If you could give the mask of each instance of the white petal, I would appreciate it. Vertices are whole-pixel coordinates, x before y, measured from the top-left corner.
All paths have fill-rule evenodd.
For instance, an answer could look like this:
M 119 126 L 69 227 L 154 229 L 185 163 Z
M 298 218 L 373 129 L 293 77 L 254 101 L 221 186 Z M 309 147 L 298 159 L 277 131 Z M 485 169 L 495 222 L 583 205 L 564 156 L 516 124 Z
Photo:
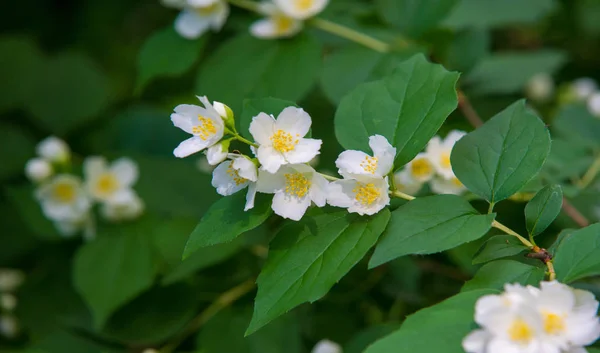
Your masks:
M 485 353 L 525 353 L 525 350 L 521 351 L 518 346 L 504 339 L 492 338 L 488 344 Z
M 200 16 L 196 13 L 192 11 L 187 10 L 183 10 L 178 16 L 175 21 L 175 30 L 183 37 L 189 39 L 195 39 L 199 37 L 209 29 L 211 23 L 209 19 Z
M 311 353 L 342 353 L 342 349 L 340 345 L 332 341 L 328 340 L 321 340 L 316 344 Z
M 378 158 L 377 165 L 376 175 L 381 176 L 385 176 L 392 170 L 393 166 L 394 159 L 396 154 L 396 149 L 388 142 L 386 138 L 380 135 L 374 135 L 369 138 L 369 147 L 374 151 L 374 156 Z
M 333 206 L 338 207 L 347 208 L 351 206 L 354 202 L 354 194 L 353 190 L 356 184 L 356 180 L 348 179 L 340 180 L 329 183 L 327 193 L 327 203 Z
M 285 153 L 285 158 L 289 163 L 294 164 L 307 163 L 311 161 L 314 157 L 318 155 L 322 144 L 322 140 L 314 139 L 306 139 L 304 138 L 299 140 L 299 142 L 292 151 Z
M 25 173 L 28 179 L 32 180 L 31 181 L 39 183 L 48 178 L 52 175 L 54 171 L 52 166 L 46 159 L 38 158 L 34 158 L 27 161 L 25 168 Z
M 329 0 L 308 0 L 302 1 L 278 0 L 274 0 L 275 4 L 287 15 L 295 19 L 304 20 L 310 17 L 314 16 L 322 11 L 326 6 Z
M 327 196 L 329 187 L 329 183 L 324 177 L 320 175 L 315 171 L 311 180 L 310 197 L 315 204 L 319 207 L 324 207 L 327 202 Z
M 260 145 L 257 151 L 257 157 L 262 166 L 261 168 L 271 173 L 276 173 L 281 166 L 287 163 L 283 155 L 270 146 Z
M 572 84 L 574 89 L 574 93 L 577 99 L 582 101 L 587 99 L 590 95 L 597 91 L 597 84 L 595 80 L 591 78 L 586 77 L 575 80 Z
M 214 13 L 212 13 L 210 18 L 211 26 L 210 26 L 213 31 L 220 31 L 226 22 L 229 15 L 229 4 L 224 1 L 220 1 L 217 9 Z
M 550 282 L 541 282 L 540 287 L 541 293 L 536 302 L 539 308 L 545 308 L 552 312 L 563 313 L 571 312 L 575 306 L 575 296 L 570 287 L 556 281 Z
M 130 186 L 134 184 L 138 180 L 139 172 L 138 167 L 136 162 L 131 159 L 126 157 L 122 157 L 114 161 L 111 167 L 112 171 L 123 186 Z
M 246 197 L 246 203 L 244 209 L 244 211 L 248 211 L 254 207 L 256 193 L 257 191 L 257 183 L 250 183 L 248 187 L 248 189 Z
M 357 197 L 357 193 L 353 193 L 354 198 L 354 202 L 347 210 L 352 213 L 357 213 L 360 215 L 372 215 L 377 213 L 387 206 L 390 202 L 388 191 L 389 191 L 389 186 L 387 178 L 370 178 L 368 179 L 360 180 L 360 183 L 356 183 L 356 187 L 363 187 L 367 184 L 373 184 L 373 186 L 379 193 L 379 197 L 370 204 L 364 204 L 358 201 Z
M 466 132 L 458 130 L 451 130 L 446 136 L 443 143 L 445 147 L 450 149 L 451 150 L 455 144 L 457 142 L 463 137 L 466 135 Z
M 108 198 L 107 202 L 118 204 L 128 204 L 134 202 L 137 197 L 137 195 L 133 189 L 129 188 L 124 188 L 119 190 L 114 193 Z
M 286 107 L 278 116 L 275 125 L 275 131 L 280 129 L 294 136 L 299 137 L 304 137 L 308 132 L 311 126 L 312 121 L 309 115 L 303 109 L 294 107 Z
M 341 153 L 336 160 L 335 164 L 338 169 L 338 173 L 346 178 L 351 178 L 352 175 L 359 174 L 372 174 L 367 171 L 360 164 L 371 156 L 361 151 L 353 150 L 346 150 Z
M 232 195 L 247 186 L 248 186 L 248 182 L 237 183 L 233 178 L 228 172 L 232 162 L 230 161 L 225 161 L 217 166 L 214 170 L 211 185 L 216 188 L 217 193 L 224 196 Z
M 414 179 L 411 175 L 406 169 L 402 169 L 402 170 L 394 174 L 394 180 L 395 186 L 398 191 L 412 195 L 417 193 L 422 187 L 423 183 L 420 182 Z
M 271 140 L 270 140 L 274 133 L 274 129 L 275 121 L 273 117 L 265 113 L 259 113 L 257 116 L 253 117 L 251 124 L 250 122 L 249 130 L 255 141 L 260 145 L 271 145 Z
M 425 153 L 419 153 L 412 161 L 407 164 L 405 168 L 408 170 L 412 178 L 418 181 L 422 182 L 426 182 L 432 179 L 435 174 L 436 169 L 433 163 L 432 163 L 429 155 Z
M 262 193 L 268 193 L 272 194 L 285 189 L 285 179 L 284 174 L 288 168 L 282 167 L 278 172 L 273 174 L 268 172 L 269 171 L 261 170 L 259 172 L 257 186 L 258 191 Z
M 265 18 L 254 22 L 250 27 L 250 33 L 257 38 L 268 39 L 277 38 L 277 32 L 275 26 L 270 18 Z
M 173 154 L 179 158 L 183 158 L 200 151 L 204 149 L 210 145 L 210 140 L 203 140 L 196 136 L 192 137 L 187 139 L 180 143 L 178 147 L 174 150 Z
M 83 167 L 84 175 L 86 179 L 94 179 L 101 174 L 105 172 L 108 168 L 106 160 L 104 157 L 96 156 L 90 156 L 85 159 L 83 163 Z
M 223 145 L 220 143 L 218 143 L 208 148 L 206 152 L 207 162 L 208 160 L 209 165 L 216 165 L 222 162 L 226 159 L 228 154 L 226 150 L 223 149 Z
M 450 179 L 446 179 L 442 177 L 434 177 L 430 182 L 430 187 L 433 192 L 439 194 L 450 194 L 459 195 L 463 193 L 466 189 L 462 183 L 459 182 L 457 178 L 453 177 Z
M 275 14 L 274 16 L 254 22 L 251 26 L 250 29 L 251 34 L 258 38 L 267 39 L 290 37 L 296 34 L 301 30 L 303 25 L 301 21 L 296 20 Z
M 208 7 L 212 5 L 221 1 L 222 0 L 187 0 L 187 4 L 193 7 Z
M 41 141 L 36 147 L 36 151 L 39 156 L 52 162 L 65 163 L 70 157 L 70 149 L 66 142 L 63 140 L 54 136 L 50 136 Z
M 573 289 L 573 293 L 575 297 L 575 306 L 574 311 L 582 314 L 589 313 L 595 314 L 597 312 L 599 303 L 591 292 L 583 290 L 577 289 Z
M 279 191 L 274 195 L 272 203 L 272 208 L 275 213 L 283 218 L 287 218 L 292 220 L 299 221 L 305 213 L 311 202 L 310 198 L 306 196 L 302 198 L 294 197 L 287 195 L 283 191 Z
M 463 349 L 468 353 L 485 353 L 485 349 L 487 342 L 490 337 L 489 333 L 484 330 L 475 330 L 463 339 L 462 344 Z
M 239 175 L 244 178 L 252 182 L 256 182 L 258 178 L 257 173 L 257 168 L 254 162 L 243 156 L 240 156 L 232 158 L 233 162 L 233 168 L 237 170 Z
M 215 109 L 222 118 L 225 119 L 227 118 L 227 110 L 224 104 L 220 102 L 214 101 L 213 104 L 214 109 Z
M 198 116 L 204 114 L 204 109 L 196 105 L 186 104 L 182 104 L 175 107 L 174 112 L 171 116 L 171 119 L 174 125 L 179 128 L 188 133 L 192 134 L 192 128 L 197 120 Z

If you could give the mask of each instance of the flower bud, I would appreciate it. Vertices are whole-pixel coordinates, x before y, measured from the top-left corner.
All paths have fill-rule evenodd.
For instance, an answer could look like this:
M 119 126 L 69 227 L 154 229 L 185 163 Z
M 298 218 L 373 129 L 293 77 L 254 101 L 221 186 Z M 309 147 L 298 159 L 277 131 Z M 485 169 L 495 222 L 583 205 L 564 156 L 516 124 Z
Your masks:
M 312 353 L 342 353 L 342 348 L 336 343 L 329 340 L 321 340 L 321 341 L 317 343 L 317 345 L 313 348 Z
M 25 275 L 21 271 L 17 270 L 9 269 L 0 269 L 0 292 L 12 292 L 23 283 Z
M 587 102 L 588 109 L 592 115 L 596 116 L 596 117 L 600 118 L 600 93 L 593 93 L 589 98 Z
M 52 162 L 61 163 L 67 162 L 70 158 L 70 150 L 67 144 L 62 140 L 54 136 L 50 136 L 40 142 L 37 147 L 37 153 L 43 158 L 48 160 Z
M 7 293 L 3 293 L 5 294 L 0 295 L 0 308 L 1 308 L 5 311 L 12 311 L 16 308 L 17 304 L 17 299 L 14 295 Z
M 233 129 L 234 129 L 235 125 L 234 114 L 232 110 L 226 105 L 222 103 L 215 101 L 214 100 L 213 105 L 213 106 L 225 122 L 225 124 L 228 128 Z
M 53 174 L 53 168 L 51 164 L 47 160 L 40 158 L 34 158 L 29 160 L 26 164 L 25 169 L 25 173 L 28 178 L 32 181 L 37 183 L 41 182 L 49 177 Z
M 224 161 L 227 157 L 228 152 L 231 139 L 227 139 L 229 140 L 224 140 L 212 146 L 207 149 L 206 154 L 207 160 L 210 165 L 216 165 Z
M 575 96 L 578 101 L 583 101 L 589 98 L 593 93 L 597 91 L 598 88 L 596 82 L 592 78 L 584 77 L 573 81 L 572 85 L 572 89 Z
M 14 316 L 10 315 L 0 315 L 0 335 L 9 338 L 13 338 L 18 335 L 19 329 L 18 322 Z
M 532 77 L 527 84 L 526 89 L 526 94 L 531 100 L 539 102 L 545 102 L 551 99 L 554 92 L 554 82 L 552 78 L 549 74 L 545 73 L 539 73 Z

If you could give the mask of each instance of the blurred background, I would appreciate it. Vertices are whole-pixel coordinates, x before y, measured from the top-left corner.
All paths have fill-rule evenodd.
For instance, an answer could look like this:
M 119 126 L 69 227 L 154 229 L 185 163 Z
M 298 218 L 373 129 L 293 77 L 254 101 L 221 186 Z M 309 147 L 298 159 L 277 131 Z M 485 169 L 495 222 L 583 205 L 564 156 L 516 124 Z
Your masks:
M 234 6 L 223 29 L 191 40 L 180 37 L 172 27 L 178 11 L 151 0 L 25 0 L 0 3 L 0 269 L 0 352 L 141 352 L 150 348 L 168 352 L 232 353 L 308 352 L 322 338 L 339 343 L 346 353 L 358 353 L 372 341 L 398 327 L 406 315 L 456 293 L 480 265 L 471 260 L 488 237 L 444 253 L 426 257 L 404 257 L 368 272 L 364 259 L 318 303 L 303 305 L 247 338 L 242 337 L 251 316 L 254 288 L 243 286 L 237 298 L 209 316 L 201 316 L 225 292 L 257 277 L 266 256 L 267 244 L 283 221 L 275 217 L 231 243 L 203 249 L 182 263 L 181 256 L 185 241 L 206 210 L 219 198 L 210 183 L 212 171 L 201 154 L 177 160 L 171 152 L 187 135 L 171 125 L 169 116 L 176 104 L 197 104 L 196 94 L 226 103 L 240 117 L 246 98 L 274 97 L 294 101 L 313 117 L 313 135 L 325 143 L 316 169 L 334 173 L 334 160 L 342 149 L 334 137 L 333 118 L 339 100 L 359 83 L 383 77 L 399 62 L 420 51 L 447 68 L 462 72 L 460 86 L 481 118 L 486 120 L 519 98 L 526 97 L 550 127 L 555 140 L 552 153 L 540 178 L 522 192 L 524 199 L 543 182 L 560 182 L 579 219 L 565 212 L 542 237 L 541 243 L 550 243 L 562 229 L 600 220 L 600 190 L 595 173 L 588 174 L 600 151 L 600 106 L 578 92 L 578 78 L 600 79 L 600 0 L 425 0 L 419 3 L 407 0 L 332 0 L 321 16 L 391 43 L 395 51 L 384 55 L 309 26 L 295 38 L 268 41 L 250 37 L 247 29 L 259 16 Z M 24 176 L 25 163 L 36 155 L 36 144 L 51 134 L 68 142 L 72 155 L 69 171 L 80 174 L 85 156 L 101 155 L 111 160 L 126 155 L 139 166 L 139 180 L 134 187 L 146 206 L 142 216 L 134 220 L 112 223 L 98 220 L 96 240 L 86 241 L 79 235 L 64 237 L 44 215 L 34 195 L 35 185 Z M 524 230 L 523 201 L 516 199 L 499 204 L 500 220 L 517 231 Z M 454 129 L 474 129 L 459 109 L 443 125 L 440 135 Z M 600 281 L 580 284 L 600 294 Z M 485 211 L 487 205 L 473 201 Z

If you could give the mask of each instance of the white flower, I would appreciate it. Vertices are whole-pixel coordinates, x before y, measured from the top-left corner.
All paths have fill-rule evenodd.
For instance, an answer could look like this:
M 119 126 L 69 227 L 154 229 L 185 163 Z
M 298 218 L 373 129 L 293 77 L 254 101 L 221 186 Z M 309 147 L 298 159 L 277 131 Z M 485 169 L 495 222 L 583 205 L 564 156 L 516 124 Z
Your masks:
M 438 136 L 433 137 L 429 142 L 426 148 L 426 155 L 428 156 L 431 163 L 434 167 L 436 172 L 444 178 L 446 179 L 450 179 L 454 177 L 454 173 L 452 169 L 450 158 L 452 150 L 456 142 L 462 138 L 466 133 L 462 131 L 452 130 L 443 140 Z
M 272 204 L 272 208 L 279 216 L 297 221 L 301 219 L 312 202 L 319 207 L 325 206 L 326 202 L 328 182 L 325 178 L 318 173 L 311 167 L 305 164 L 292 164 L 281 167 L 275 174 L 260 170 L 257 188 L 258 192 L 274 194 Z
M 67 219 L 59 220 L 54 220 L 54 225 L 57 230 L 62 236 L 67 237 L 71 237 L 75 235 L 81 231 L 83 231 L 84 237 L 89 240 L 95 238 L 95 226 L 92 215 L 88 212 L 81 212 L 83 213 L 76 214 L 72 217 Z
M 278 115 L 277 120 L 272 116 L 265 113 L 261 113 L 253 118 L 249 128 L 249 130 L 255 141 L 260 145 L 256 151 L 256 155 L 263 169 L 271 173 L 275 173 L 283 164 L 298 164 L 310 162 L 319 152 L 322 142 L 321 140 L 304 138 L 311 126 L 311 118 L 303 109 L 294 107 L 287 107 Z
M 223 141 L 214 145 L 210 147 L 206 150 L 206 159 L 209 165 L 213 166 L 218 164 L 222 162 L 227 158 L 229 145 L 230 143 L 228 139 L 227 141 Z
M 18 335 L 19 329 L 19 325 L 16 318 L 11 315 L 0 315 L 0 335 L 4 336 L 8 338 L 13 338 Z
M 311 352 L 312 353 L 342 353 L 342 349 L 340 345 L 332 341 L 328 340 L 320 340 L 315 346 Z
M 29 160 L 26 164 L 25 169 L 25 173 L 28 178 L 29 179 L 34 182 L 40 182 L 50 177 L 53 173 L 53 168 L 51 164 L 46 159 L 40 158 L 34 158 Z
M 37 154 L 41 157 L 51 162 L 59 163 L 63 163 L 67 162 L 70 158 L 70 150 L 68 145 L 62 140 L 54 136 L 50 136 L 40 142 L 37 146 Z
M 301 31 L 303 27 L 303 22 L 287 15 L 271 3 L 263 3 L 261 6 L 261 12 L 268 16 L 253 23 L 250 28 L 250 33 L 257 38 L 269 39 L 289 37 L 293 36 Z
M 182 9 L 175 21 L 175 30 L 183 37 L 189 39 L 194 39 L 199 37 L 209 30 L 218 31 L 222 28 L 226 21 L 229 14 L 229 6 L 226 0 L 189 0 L 185 1 L 177 0 L 166 0 L 162 2 L 166 6 Z
M 422 183 L 426 182 L 430 180 L 434 177 L 435 173 L 435 168 L 430 158 L 429 154 L 425 153 L 420 153 L 410 162 L 406 164 L 405 168 L 409 174 L 412 179 Z
M 23 272 L 19 270 L 3 268 L 0 268 L 0 292 L 11 292 L 16 290 L 20 286 L 21 286 L 25 279 L 25 276 Z
M 105 219 L 115 222 L 118 221 L 129 220 L 137 218 L 143 213 L 145 207 L 143 202 L 135 192 L 130 198 L 121 201 L 111 202 L 107 202 L 103 204 L 101 209 L 101 213 Z
M 422 187 L 423 183 L 413 178 L 409 170 L 403 169 L 394 174 L 394 184 L 397 190 L 411 195 L 416 194 Z
M 53 221 L 66 222 L 71 222 L 80 219 L 83 215 L 87 214 L 91 206 L 91 202 L 88 196 L 84 190 L 80 178 L 69 174 L 59 174 L 40 186 L 36 193 L 36 198 L 40 201 L 44 214 Z
M 589 98 L 592 94 L 596 92 L 598 88 L 595 80 L 588 77 L 583 77 L 585 78 L 580 78 L 572 82 L 572 89 L 575 96 L 577 100 L 584 101 Z
M 529 79 L 525 89 L 527 97 L 535 101 L 541 102 L 545 102 L 549 100 L 553 95 L 555 86 L 554 81 L 551 76 L 547 73 L 538 73 Z
M 466 191 L 466 187 L 461 183 L 459 179 L 454 176 L 450 179 L 446 179 L 439 177 L 434 177 L 430 182 L 430 187 L 433 192 L 439 194 L 450 194 L 459 195 Z
M 257 168 L 253 161 L 242 155 L 230 154 L 228 156 L 230 159 L 218 165 L 213 172 L 212 184 L 220 195 L 227 196 L 231 195 L 247 187 L 248 189 L 246 200 L 246 204 L 244 210 L 246 211 L 254 207 L 254 202 L 256 191 L 256 182 L 258 178 Z
M 17 304 L 17 299 L 13 294 L 7 293 L 2 293 L 4 294 L 0 294 L 0 308 L 4 310 L 5 311 L 12 311 L 16 308 Z
M 194 136 L 182 142 L 174 151 L 175 156 L 181 158 L 186 157 L 192 154 L 214 145 L 220 141 L 224 134 L 225 127 L 223 119 L 217 110 L 210 103 L 206 97 L 197 97 L 205 107 L 186 104 L 178 105 L 171 116 L 171 120 L 175 126 Z
M 338 207 L 347 208 L 350 213 L 357 213 L 361 215 L 372 215 L 378 212 L 390 203 L 390 199 L 388 193 L 389 187 L 388 178 L 379 178 L 359 177 L 359 179 L 346 179 L 335 181 L 329 184 L 327 196 L 327 201 L 330 205 Z
M 369 138 L 369 145 L 373 152 L 374 156 L 370 156 L 362 151 L 348 150 L 341 153 L 335 162 L 338 169 L 339 174 L 346 178 L 353 178 L 356 176 L 363 176 L 384 177 L 392 170 L 396 149 L 390 145 L 386 138 L 380 135 L 374 135 Z
M 292 18 L 300 20 L 304 20 L 314 16 L 321 12 L 327 5 L 329 0 L 274 0 L 274 2 L 280 10 L 288 16 Z
M 138 178 L 138 168 L 136 163 L 132 160 L 128 158 L 120 158 L 116 160 L 109 166 L 105 158 L 96 156 L 85 158 L 84 165 L 84 172 L 86 180 L 86 187 L 90 195 L 95 199 L 102 202 L 119 203 L 126 203 L 135 197 L 135 193 L 132 188 Z
M 594 93 L 588 98 L 587 105 L 588 109 L 592 115 L 597 116 L 595 117 L 600 117 L 600 93 Z

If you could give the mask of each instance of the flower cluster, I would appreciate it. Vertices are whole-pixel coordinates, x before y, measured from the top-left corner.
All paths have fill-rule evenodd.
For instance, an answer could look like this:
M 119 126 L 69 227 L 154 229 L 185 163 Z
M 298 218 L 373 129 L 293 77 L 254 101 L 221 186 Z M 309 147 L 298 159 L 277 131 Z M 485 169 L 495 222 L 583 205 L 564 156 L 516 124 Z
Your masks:
M 259 38 L 268 39 L 293 36 L 302 30 L 304 21 L 318 14 L 326 7 L 328 0 L 275 0 L 271 2 L 259 3 L 257 11 L 267 17 L 252 24 L 250 28 L 251 34 Z M 181 10 L 175 22 L 175 29 L 183 38 L 194 39 L 199 37 L 209 30 L 220 31 L 229 16 L 229 6 L 226 0 L 162 0 L 163 5 Z
M 82 230 L 87 239 L 93 238 L 95 234 L 94 221 L 91 211 L 94 202 L 100 202 L 100 214 L 109 221 L 119 221 L 137 218 L 143 212 L 144 206 L 142 201 L 132 187 L 138 179 L 138 171 L 137 164 L 129 158 L 120 158 L 109 165 L 104 157 L 92 156 L 85 159 L 83 165 L 85 180 L 76 175 L 69 172 L 72 168 L 70 149 L 65 142 L 55 137 L 49 137 L 38 144 L 37 151 L 39 156 L 28 161 L 25 168 L 25 173 L 31 181 L 37 184 L 35 195 L 41 206 L 43 212 L 46 217 L 53 221 L 58 231 L 65 236 L 71 236 Z
M 585 102 L 590 113 L 600 119 L 600 91 L 597 82 L 593 79 L 588 77 L 584 77 L 575 80 L 561 87 L 558 91 L 558 99 L 560 103 Z M 541 73 L 532 77 L 528 82 L 525 89 L 527 97 L 537 102 L 544 103 L 548 102 L 553 98 L 555 91 L 555 84 L 551 76 L 546 73 Z
M 15 337 L 19 331 L 19 324 L 17 319 L 14 314 L 17 304 L 17 297 L 15 296 L 15 292 L 21 285 L 24 281 L 25 277 L 21 271 L 12 269 L 4 269 L 0 268 L 0 335 L 10 338 Z
M 475 320 L 482 328 L 472 332 L 463 341 L 463 347 L 467 353 L 534 353 L 538 352 L 553 353 L 583 353 L 587 351 L 582 347 L 592 344 L 600 335 L 600 321 L 597 315 L 598 303 L 590 292 L 573 288 L 555 281 L 542 283 L 539 289 L 531 286 L 524 287 L 518 284 L 505 286 L 505 292 L 500 295 L 490 295 L 482 297 L 476 303 Z
M 420 153 L 402 169 L 394 174 L 395 187 L 400 191 L 411 194 L 418 192 L 422 187 L 424 183 L 429 183 L 432 192 L 440 194 L 460 194 L 466 190 L 464 186 L 454 174 L 451 164 L 450 159 L 451 152 L 456 142 L 463 137 L 466 133 L 462 131 L 453 130 L 443 139 L 438 136 L 433 137 L 429 142 L 424 152 Z

